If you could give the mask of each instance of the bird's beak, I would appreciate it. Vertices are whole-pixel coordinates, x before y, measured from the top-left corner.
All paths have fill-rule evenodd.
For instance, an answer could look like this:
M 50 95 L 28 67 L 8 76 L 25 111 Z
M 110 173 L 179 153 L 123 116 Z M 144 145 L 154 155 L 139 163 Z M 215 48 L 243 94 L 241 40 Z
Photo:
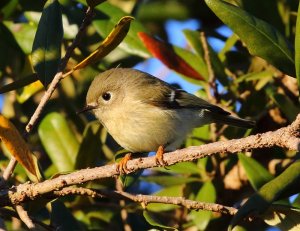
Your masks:
M 95 109 L 99 106 L 97 105 L 86 105 L 83 109 L 75 113 L 79 114 L 87 111 L 89 111 Z

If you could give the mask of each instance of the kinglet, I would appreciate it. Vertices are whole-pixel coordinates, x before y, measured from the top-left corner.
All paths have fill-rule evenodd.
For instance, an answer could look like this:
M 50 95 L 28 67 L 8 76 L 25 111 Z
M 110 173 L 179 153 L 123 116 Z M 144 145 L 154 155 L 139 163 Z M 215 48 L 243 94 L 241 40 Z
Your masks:
M 244 128 L 251 128 L 256 124 L 252 121 L 231 116 L 230 113 L 217 106 L 213 105 L 202 99 L 196 96 L 175 88 L 167 83 L 149 74 L 137 70 L 126 68 L 116 68 L 104 72 L 95 77 L 87 93 L 86 102 L 86 106 L 82 111 L 92 110 L 95 115 L 120 146 L 133 153 L 142 152 L 158 151 L 156 156 L 159 163 L 163 164 L 162 154 L 164 150 L 169 151 L 176 149 L 180 145 L 181 145 L 187 134 L 191 132 L 193 128 L 201 126 L 205 124 L 216 122 Z M 119 170 L 126 170 L 126 162 L 129 157 L 128 155 Z

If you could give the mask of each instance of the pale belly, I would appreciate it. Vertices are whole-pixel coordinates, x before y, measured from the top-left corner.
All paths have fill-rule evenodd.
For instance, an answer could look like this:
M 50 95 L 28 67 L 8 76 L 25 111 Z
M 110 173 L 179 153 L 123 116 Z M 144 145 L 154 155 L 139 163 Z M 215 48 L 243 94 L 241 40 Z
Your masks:
M 199 126 L 199 117 L 196 118 L 196 114 L 192 116 L 184 110 L 180 110 L 178 114 L 167 110 L 159 110 L 154 106 L 152 110 L 148 110 L 146 114 L 144 110 L 135 110 L 126 117 L 119 114 L 116 118 L 105 121 L 104 125 L 112 136 L 120 146 L 132 152 L 144 152 L 157 151 L 158 147 L 162 145 L 164 146 L 166 151 L 174 150 L 181 144 L 188 134 L 194 127 Z

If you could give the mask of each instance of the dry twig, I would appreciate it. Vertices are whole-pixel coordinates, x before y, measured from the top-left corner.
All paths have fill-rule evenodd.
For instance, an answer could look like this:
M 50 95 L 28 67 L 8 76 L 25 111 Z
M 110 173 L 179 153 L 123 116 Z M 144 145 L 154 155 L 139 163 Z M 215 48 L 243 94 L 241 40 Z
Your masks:
M 61 190 L 53 192 L 53 195 L 61 197 L 62 196 L 70 195 L 74 195 L 89 196 L 95 198 L 104 198 L 102 197 L 112 198 L 120 200 L 127 200 L 139 203 L 146 205 L 152 203 L 160 203 L 177 205 L 185 207 L 191 210 L 204 210 L 209 211 L 216 212 L 228 215 L 236 215 L 237 209 L 232 207 L 224 206 L 219 204 L 203 202 L 195 201 L 186 199 L 182 197 L 155 196 L 151 195 L 140 195 L 142 194 L 136 195 L 132 194 L 122 191 L 95 190 L 92 189 L 68 187 Z

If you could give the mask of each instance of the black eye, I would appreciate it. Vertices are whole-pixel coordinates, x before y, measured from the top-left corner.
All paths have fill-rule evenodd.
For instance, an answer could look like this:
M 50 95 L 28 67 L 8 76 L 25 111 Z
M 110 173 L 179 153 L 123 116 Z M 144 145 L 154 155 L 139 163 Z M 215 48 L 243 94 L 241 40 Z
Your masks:
M 109 101 L 111 98 L 111 94 L 112 93 L 106 92 L 102 94 L 102 98 L 106 101 Z

